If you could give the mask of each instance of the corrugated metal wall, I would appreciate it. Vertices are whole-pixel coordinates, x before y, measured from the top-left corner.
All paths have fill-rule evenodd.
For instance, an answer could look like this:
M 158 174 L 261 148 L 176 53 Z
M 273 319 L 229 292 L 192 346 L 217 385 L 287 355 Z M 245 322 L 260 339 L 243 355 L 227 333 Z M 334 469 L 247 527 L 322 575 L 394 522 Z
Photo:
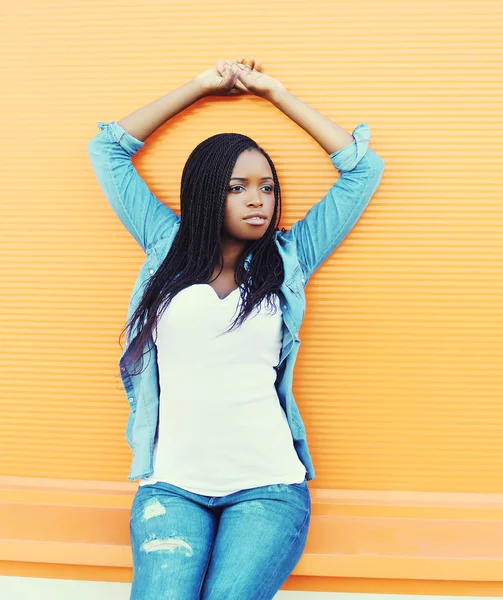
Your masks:
M 219 59 L 251 53 L 262 60 L 265 71 L 278 78 L 295 94 L 350 131 L 361 121 L 370 124 L 372 148 L 387 161 L 381 186 L 355 228 L 310 281 L 294 389 L 305 423 L 317 474 L 313 487 L 395 490 L 503 492 L 503 320 L 502 85 L 501 2 L 373 2 L 303 1 L 203 2 L 38 2 L 23 0 L 2 9 L 2 181 L 0 334 L 2 347 L 0 444 L 1 474 L 125 481 L 131 455 L 123 434 L 129 409 L 118 374 L 119 334 L 125 323 L 127 302 L 144 255 L 111 210 L 94 177 L 85 145 L 98 132 L 97 121 L 116 120 L 184 83 Z M 324 195 L 338 175 L 324 151 L 302 130 L 264 99 L 247 97 L 202 100 L 156 132 L 133 162 L 154 193 L 179 213 L 179 178 L 186 158 L 197 142 L 219 131 L 238 131 L 253 137 L 272 154 L 283 187 L 283 226 L 288 227 Z

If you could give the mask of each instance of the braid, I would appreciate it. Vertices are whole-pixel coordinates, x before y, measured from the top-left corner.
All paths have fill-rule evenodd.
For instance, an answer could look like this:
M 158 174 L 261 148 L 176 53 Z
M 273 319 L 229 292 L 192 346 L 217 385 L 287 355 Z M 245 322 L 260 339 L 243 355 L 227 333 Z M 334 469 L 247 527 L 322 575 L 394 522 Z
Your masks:
M 156 272 L 147 282 L 142 298 L 122 332 L 126 331 L 127 339 L 132 340 L 132 350 L 128 362 L 136 366 L 145 354 L 140 351 L 146 346 L 149 335 L 154 331 L 162 314 L 177 293 L 192 284 L 209 282 L 216 264 L 223 264 L 223 246 L 221 240 L 228 186 L 238 156 L 244 151 L 251 148 L 260 151 L 266 158 L 272 171 L 274 182 L 275 206 L 273 216 L 265 233 L 261 238 L 250 242 L 235 268 L 235 279 L 243 285 L 242 300 L 239 313 L 227 333 L 240 326 L 265 297 L 268 307 L 275 310 L 274 295 L 278 293 L 284 278 L 283 264 L 275 242 L 275 236 L 281 216 L 281 194 L 277 173 L 271 158 L 253 139 L 239 133 L 221 133 L 209 137 L 196 146 L 189 156 L 183 169 L 180 187 L 180 227 L 167 255 Z M 249 252 L 254 252 L 247 271 L 243 265 Z M 139 327 L 133 339 L 132 336 L 135 327 Z

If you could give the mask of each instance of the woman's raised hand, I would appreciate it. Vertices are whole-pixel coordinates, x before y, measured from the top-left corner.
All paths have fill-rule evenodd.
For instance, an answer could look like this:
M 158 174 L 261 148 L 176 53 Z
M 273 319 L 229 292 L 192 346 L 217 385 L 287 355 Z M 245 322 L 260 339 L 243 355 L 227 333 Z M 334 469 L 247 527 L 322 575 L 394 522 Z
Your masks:
M 243 55 L 237 59 L 236 63 L 239 70 L 237 80 L 234 86 L 243 91 L 250 92 L 258 96 L 264 97 L 270 92 L 285 89 L 285 87 L 281 82 L 262 72 L 262 66 L 260 62 L 253 57 L 247 58 Z
M 252 57 L 248 58 L 241 56 L 235 61 L 225 60 L 221 59 L 216 61 L 216 67 L 208 69 L 196 76 L 196 79 L 200 85 L 203 95 L 215 95 L 219 96 L 236 95 L 240 95 L 250 93 L 260 96 L 264 96 L 270 91 L 286 88 L 280 82 L 262 72 L 262 65 Z
M 230 61 L 222 60 L 217 60 L 216 67 L 210 68 L 198 74 L 195 78 L 200 85 L 203 95 L 228 95 L 238 93 L 234 86 L 237 79 L 238 73 L 237 65 Z

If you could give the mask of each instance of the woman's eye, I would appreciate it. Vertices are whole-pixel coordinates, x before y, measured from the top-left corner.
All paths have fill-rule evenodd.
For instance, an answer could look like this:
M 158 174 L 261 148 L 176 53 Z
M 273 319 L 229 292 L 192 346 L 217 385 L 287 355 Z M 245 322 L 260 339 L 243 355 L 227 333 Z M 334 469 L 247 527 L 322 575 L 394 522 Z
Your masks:
M 239 185 L 236 186 L 228 187 L 229 191 L 233 191 L 238 188 L 243 188 L 243 186 Z M 271 191 L 273 190 L 272 186 L 268 185 L 263 187 L 268 188 L 269 188 L 269 191 Z

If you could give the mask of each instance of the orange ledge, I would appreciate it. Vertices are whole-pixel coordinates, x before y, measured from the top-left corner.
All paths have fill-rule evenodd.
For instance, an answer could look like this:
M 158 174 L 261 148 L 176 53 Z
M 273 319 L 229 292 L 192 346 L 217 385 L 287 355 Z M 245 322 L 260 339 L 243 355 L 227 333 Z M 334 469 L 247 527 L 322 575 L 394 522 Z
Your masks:
M 427 580 L 442 580 L 456 582 L 503 582 L 503 494 L 433 493 L 318 489 L 310 486 L 312 502 L 312 519 L 306 547 L 303 556 L 292 573 L 297 576 L 322 577 Z M 114 482 L 61 480 L 14 477 L 0 477 L 0 560 L 13 562 L 112 567 L 132 567 L 129 533 L 129 512 L 138 482 L 118 483 Z

